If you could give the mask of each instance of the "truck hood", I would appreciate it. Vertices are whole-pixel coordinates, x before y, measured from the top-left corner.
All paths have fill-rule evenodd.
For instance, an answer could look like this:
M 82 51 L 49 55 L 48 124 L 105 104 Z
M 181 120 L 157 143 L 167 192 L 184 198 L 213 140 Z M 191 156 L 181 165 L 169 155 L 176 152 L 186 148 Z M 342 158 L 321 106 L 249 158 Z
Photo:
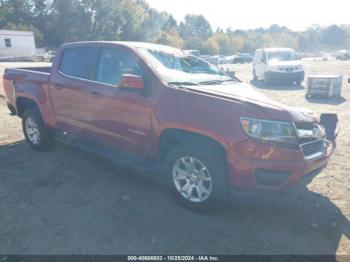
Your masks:
M 265 114 L 268 119 L 294 122 L 298 127 L 305 128 L 312 128 L 313 124 L 317 121 L 317 116 L 310 110 L 306 108 L 296 107 L 291 107 L 275 101 L 261 93 L 247 83 L 236 83 L 234 84 L 208 85 L 198 86 L 191 86 L 187 87 L 189 90 L 215 96 L 219 98 L 224 98 L 242 102 L 254 107 Z

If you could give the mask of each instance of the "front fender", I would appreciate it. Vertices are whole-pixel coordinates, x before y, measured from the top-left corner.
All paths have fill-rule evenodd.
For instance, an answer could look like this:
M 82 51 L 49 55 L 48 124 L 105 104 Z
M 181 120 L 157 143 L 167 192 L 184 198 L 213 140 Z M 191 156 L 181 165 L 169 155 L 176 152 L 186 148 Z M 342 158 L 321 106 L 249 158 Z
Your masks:
M 222 136 L 213 132 L 197 128 L 193 126 L 185 125 L 180 123 L 168 122 L 160 124 L 157 128 L 156 133 L 157 133 L 157 137 L 161 137 L 164 131 L 171 129 L 179 130 L 191 133 L 205 137 L 213 140 L 220 144 L 225 150 L 226 151 L 231 147 L 233 146 Z

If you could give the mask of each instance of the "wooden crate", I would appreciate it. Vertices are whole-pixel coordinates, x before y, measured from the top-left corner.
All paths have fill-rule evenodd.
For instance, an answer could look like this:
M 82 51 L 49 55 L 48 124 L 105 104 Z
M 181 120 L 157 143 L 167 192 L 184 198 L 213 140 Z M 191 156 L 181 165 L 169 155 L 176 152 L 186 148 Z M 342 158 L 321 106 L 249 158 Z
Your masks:
M 306 97 L 322 97 L 324 98 L 337 97 L 341 95 L 342 85 L 342 78 L 344 78 L 340 75 L 313 75 L 307 77 L 307 82 Z

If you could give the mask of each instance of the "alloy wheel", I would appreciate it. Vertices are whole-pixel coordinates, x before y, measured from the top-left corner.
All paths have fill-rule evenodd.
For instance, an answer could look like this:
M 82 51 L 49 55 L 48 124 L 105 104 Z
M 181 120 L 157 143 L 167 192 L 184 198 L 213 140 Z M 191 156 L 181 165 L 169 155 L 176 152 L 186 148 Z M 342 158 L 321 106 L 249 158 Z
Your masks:
M 182 197 L 191 202 L 197 203 L 204 202 L 210 195 L 212 191 L 213 183 L 211 175 L 207 167 L 199 160 L 193 157 L 180 157 L 175 163 L 172 170 L 172 175 L 174 184 L 178 192 Z
M 25 121 L 25 131 L 27 136 L 29 140 L 32 144 L 37 145 L 40 143 L 40 132 L 39 127 L 37 123 L 34 118 L 30 117 L 27 117 Z

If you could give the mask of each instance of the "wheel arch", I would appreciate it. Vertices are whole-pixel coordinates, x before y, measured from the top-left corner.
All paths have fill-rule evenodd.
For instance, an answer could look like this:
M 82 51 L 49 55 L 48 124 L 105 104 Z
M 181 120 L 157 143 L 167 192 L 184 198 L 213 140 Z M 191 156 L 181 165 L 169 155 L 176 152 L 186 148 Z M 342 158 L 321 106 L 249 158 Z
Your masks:
M 184 142 L 189 141 L 196 143 L 202 144 L 214 150 L 227 162 L 227 158 L 226 149 L 225 145 L 220 140 L 220 142 L 215 138 L 206 134 L 202 134 L 197 132 L 176 128 L 167 128 L 163 130 L 160 135 L 159 148 L 160 159 L 163 159 L 173 147 L 179 144 Z
M 40 111 L 39 107 L 36 101 L 30 98 L 26 97 L 17 97 L 16 100 L 16 107 L 17 115 L 20 117 L 22 117 L 24 112 L 28 109 L 33 108 L 37 109 L 40 113 Z

